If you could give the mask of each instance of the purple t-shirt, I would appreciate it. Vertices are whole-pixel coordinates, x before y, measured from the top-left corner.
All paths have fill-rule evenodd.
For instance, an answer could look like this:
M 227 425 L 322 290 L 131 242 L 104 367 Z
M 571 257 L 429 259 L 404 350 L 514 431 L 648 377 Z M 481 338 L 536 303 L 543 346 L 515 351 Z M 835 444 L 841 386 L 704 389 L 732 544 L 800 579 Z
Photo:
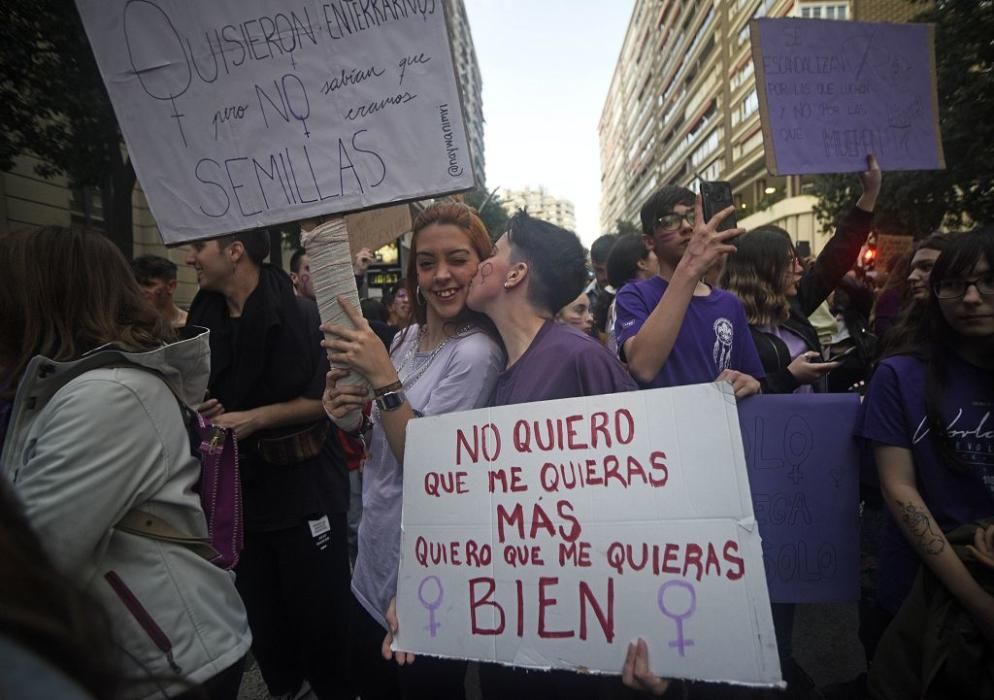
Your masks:
M 668 358 L 657 375 L 645 388 L 659 388 L 713 382 L 724 369 L 738 370 L 759 379 L 765 376 L 741 303 L 733 294 L 713 288 L 707 296 L 694 296 L 691 300 L 675 343 Z M 623 356 L 624 343 L 638 333 L 645 321 L 660 301 L 668 283 L 657 276 L 652 278 L 626 284 L 616 296 L 617 314 L 615 328 L 619 353 Z
M 948 362 L 942 400 L 942 414 L 953 449 L 968 469 L 961 474 L 944 465 L 936 444 L 928 433 L 925 398 L 926 368 L 924 362 L 910 356 L 895 356 L 882 361 L 875 372 L 864 402 L 864 418 L 858 435 L 876 444 L 901 447 L 912 451 L 919 492 L 940 528 L 946 532 L 976 519 L 994 516 L 994 371 L 981 369 L 954 357 Z M 878 601 L 887 609 L 896 610 L 909 591 L 920 560 L 891 520 L 881 538 Z
M 509 368 L 499 375 L 490 404 L 496 406 L 614 393 L 637 389 L 636 385 L 616 358 L 593 338 L 566 324 L 547 321 L 523 355 Z

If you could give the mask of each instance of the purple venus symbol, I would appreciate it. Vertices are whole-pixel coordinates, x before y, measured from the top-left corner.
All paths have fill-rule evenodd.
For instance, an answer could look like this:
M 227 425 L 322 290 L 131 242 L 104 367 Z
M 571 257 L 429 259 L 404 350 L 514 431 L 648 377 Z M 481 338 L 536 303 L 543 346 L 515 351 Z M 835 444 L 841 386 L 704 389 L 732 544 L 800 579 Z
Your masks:
M 694 645 L 694 640 L 684 638 L 683 624 L 685 619 L 693 615 L 696 609 L 696 591 L 692 584 L 678 580 L 672 580 L 663 584 L 659 589 L 657 598 L 658 606 L 663 615 L 673 620 L 676 625 L 677 634 L 676 639 L 669 642 L 668 647 L 676 648 L 681 657 L 685 657 L 685 648 Z M 689 595 L 689 603 L 684 611 L 676 612 L 667 608 L 665 600 L 667 591 L 672 588 L 680 588 L 686 590 Z M 670 598 L 672 603 L 672 594 Z
M 440 606 L 442 602 L 444 591 L 440 579 L 436 576 L 432 575 L 424 578 L 421 582 L 418 589 L 418 597 L 421 603 L 429 613 L 429 625 L 424 629 L 428 630 L 431 637 L 436 637 L 437 630 L 442 626 L 435 619 L 435 612 Z M 434 599 L 430 601 L 425 598 L 425 587 L 428 582 L 433 582 L 437 588 L 437 594 Z

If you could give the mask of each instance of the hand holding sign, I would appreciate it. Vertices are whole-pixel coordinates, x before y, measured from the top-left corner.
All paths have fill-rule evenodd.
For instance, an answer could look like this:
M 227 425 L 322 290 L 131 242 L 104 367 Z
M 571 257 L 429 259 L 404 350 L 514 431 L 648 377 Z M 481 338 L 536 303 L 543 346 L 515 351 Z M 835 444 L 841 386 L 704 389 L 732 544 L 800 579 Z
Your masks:
M 593 672 L 626 674 L 630 684 L 654 692 L 667 686 L 647 669 L 650 649 L 658 672 L 664 676 L 777 685 L 780 681 L 758 530 L 754 527 L 734 401 L 729 385 L 716 384 L 543 402 L 419 418 L 406 424 L 400 566 L 397 583 L 397 610 L 406 622 L 400 631 L 390 622 L 395 648 L 436 656 L 466 658 L 533 668 L 586 669 Z M 642 651 L 634 644 L 623 669 L 619 665 L 629 640 L 645 638 Z M 722 430 L 699 431 L 704 416 Z
M 388 630 L 384 637 L 381 647 L 382 656 L 386 660 L 394 659 L 398 665 L 402 666 L 410 664 L 415 661 L 416 655 L 412 653 L 401 651 L 394 651 L 393 646 L 394 638 L 397 634 L 399 629 L 399 625 L 396 608 L 396 596 L 390 602 L 386 615 L 386 619 L 388 626 Z
M 648 646 L 642 638 L 629 644 L 622 674 L 623 683 L 628 687 L 659 697 L 665 694 L 669 688 L 671 681 L 657 676 L 650 671 Z
M 369 324 L 353 306 L 340 296 L 337 301 L 342 311 L 352 324 L 353 328 L 338 324 L 328 323 L 322 325 L 320 330 L 333 337 L 323 340 L 321 344 L 328 352 L 329 361 L 334 365 L 344 366 L 365 377 L 373 387 L 385 386 L 398 381 L 397 372 L 382 341 L 372 330 Z
M 357 416 L 362 410 L 366 402 L 370 401 L 369 387 L 364 383 L 346 383 L 342 380 L 346 379 L 352 373 L 347 369 L 331 369 L 326 376 L 326 384 L 322 399 L 323 406 L 328 416 L 332 418 L 336 423 L 350 426 L 357 421 L 346 419 L 350 416 Z M 358 422 L 362 423 L 359 417 Z
M 888 170 L 940 169 L 945 167 L 938 117 L 934 53 L 934 26 L 918 23 L 896 24 L 852 22 L 831 22 L 794 18 L 764 18 L 750 22 L 752 49 L 767 168 L 774 175 L 855 172 L 862 168 L 864 155 L 872 151 Z
M 871 212 L 874 211 L 876 201 L 881 189 L 882 179 L 882 172 L 879 164 L 875 156 L 872 153 L 867 155 L 866 160 L 868 169 L 859 173 L 862 189 L 862 194 L 856 205 L 865 211 Z

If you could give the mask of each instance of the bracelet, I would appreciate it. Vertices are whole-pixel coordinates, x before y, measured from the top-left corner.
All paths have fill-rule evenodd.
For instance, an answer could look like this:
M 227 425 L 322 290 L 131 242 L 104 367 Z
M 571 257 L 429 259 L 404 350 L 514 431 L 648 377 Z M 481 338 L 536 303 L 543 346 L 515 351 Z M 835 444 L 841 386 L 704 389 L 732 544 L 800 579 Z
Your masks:
M 352 431 L 342 431 L 347 435 L 354 438 L 363 439 L 364 434 L 372 427 L 372 422 L 369 416 L 362 412 L 361 417 L 360 425 Z
M 397 381 L 381 387 L 374 389 L 374 398 L 378 398 L 384 395 L 384 394 L 397 391 L 403 388 L 402 382 L 398 379 Z

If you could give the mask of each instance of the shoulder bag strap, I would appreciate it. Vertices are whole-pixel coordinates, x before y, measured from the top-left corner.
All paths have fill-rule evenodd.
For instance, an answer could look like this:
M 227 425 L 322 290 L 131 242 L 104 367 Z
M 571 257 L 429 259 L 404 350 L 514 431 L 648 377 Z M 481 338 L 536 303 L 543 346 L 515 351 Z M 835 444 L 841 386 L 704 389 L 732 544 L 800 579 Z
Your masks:
M 114 527 L 123 532 L 163 542 L 176 544 L 187 548 L 208 561 L 213 561 L 222 555 L 212 546 L 208 538 L 197 538 L 181 532 L 159 517 L 138 509 L 130 509 Z

